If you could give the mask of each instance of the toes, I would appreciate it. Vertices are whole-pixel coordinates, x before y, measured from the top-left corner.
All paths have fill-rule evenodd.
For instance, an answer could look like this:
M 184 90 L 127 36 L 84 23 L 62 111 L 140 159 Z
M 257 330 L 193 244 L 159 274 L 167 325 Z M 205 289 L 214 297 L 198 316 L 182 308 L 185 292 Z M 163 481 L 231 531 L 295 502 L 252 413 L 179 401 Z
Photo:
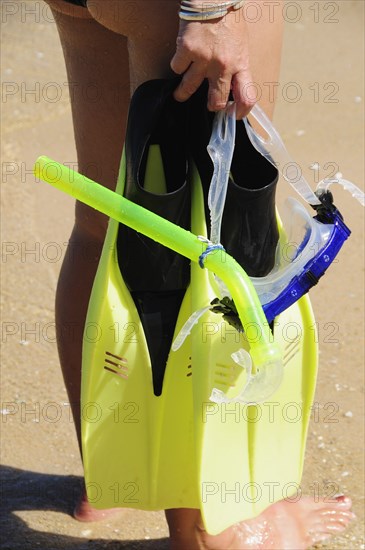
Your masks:
M 312 528 L 308 533 L 311 539 L 312 544 L 318 543 L 327 539 L 333 534 L 340 533 L 346 530 L 350 522 L 356 518 L 356 515 L 347 508 L 351 506 L 351 500 L 345 497 L 346 500 L 336 500 L 330 508 L 327 503 L 327 507 L 321 510 L 317 510 L 311 514 L 313 523 Z
M 343 530 L 347 528 L 350 522 L 356 519 L 356 515 L 352 512 L 347 510 L 326 510 L 318 514 L 315 523 L 317 530 L 321 531 L 323 527 L 327 530 L 328 528 L 331 529 L 333 525 L 341 525 Z
M 340 495 L 334 499 L 334 505 L 340 507 L 344 509 L 350 509 L 352 506 L 352 500 L 348 497 L 344 495 Z
M 349 510 L 340 510 L 328 509 L 320 512 L 319 515 L 324 518 L 336 518 L 339 520 L 343 519 L 345 521 L 351 521 L 355 519 L 356 519 L 356 514 Z
M 339 522 L 332 522 L 334 523 L 319 526 L 309 531 L 308 534 L 309 535 L 311 544 L 317 543 L 325 540 L 329 538 L 334 534 L 343 532 L 347 526 Z
M 347 525 L 343 523 L 338 521 L 339 522 L 333 522 L 326 525 L 325 528 L 329 533 L 337 532 L 341 532 L 345 530 L 347 526 Z
M 317 503 L 311 505 L 311 509 L 308 510 L 310 514 L 313 518 L 320 516 L 340 514 L 344 513 L 346 514 L 350 514 L 352 520 L 356 517 L 351 511 L 352 502 L 350 498 L 342 495 L 333 499 L 325 501 L 321 501 Z
M 332 512 L 328 514 L 322 514 L 315 524 L 309 532 L 309 534 L 313 542 L 317 542 L 321 540 L 329 537 L 331 533 L 332 534 L 342 532 L 347 529 L 349 524 L 356 516 L 351 512 L 338 512 Z
M 75 508 L 73 512 L 73 516 L 77 521 L 86 523 L 91 522 L 103 521 L 103 520 L 111 518 L 116 515 L 121 514 L 123 510 L 119 508 L 106 509 L 102 510 L 96 509 L 91 506 L 87 499 L 86 493 L 83 493 Z

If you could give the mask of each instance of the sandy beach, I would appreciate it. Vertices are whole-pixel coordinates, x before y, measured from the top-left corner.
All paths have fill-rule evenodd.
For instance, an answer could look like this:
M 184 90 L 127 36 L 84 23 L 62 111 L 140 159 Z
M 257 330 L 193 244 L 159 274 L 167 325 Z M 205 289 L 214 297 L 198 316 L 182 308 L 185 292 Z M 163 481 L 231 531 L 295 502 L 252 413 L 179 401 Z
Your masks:
M 167 550 L 168 534 L 163 512 L 126 511 L 124 515 L 98 524 L 81 524 L 70 516 L 80 491 L 82 470 L 71 414 L 58 360 L 54 324 L 54 298 L 57 279 L 73 222 L 73 200 L 33 178 L 32 166 L 41 153 L 77 168 L 66 73 L 56 27 L 49 10 L 43 2 L 28 0 L 24 2 L 2 2 L 2 88 L 1 181 L 2 269 L 1 431 L 2 514 L 0 529 L 3 550 L 66 549 L 120 549 Z M 299 163 L 312 188 L 323 178 L 339 173 L 364 189 L 364 1 L 344 0 L 329 2 L 285 2 L 286 30 L 275 123 L 294 159 Z M 340 188 L 335 187 L 335 201 L 352 231 L 352 235 L 324 279 L 310 293 L 319 333 L 320 357 L 319 375 L 313 416 L 309 431 L 305 469 L 302 485 L 303 494 L 331 496 L 335 493 L 345 493 L 352 497 L 357 518 L 348 531 L 317 548 L 359 550 L 364 548 L 364 479 L 363 458 L 364 436 L 364 283 L 363 208 Z M 283 180 L 280 184 L 280 200 L 293 194 Z

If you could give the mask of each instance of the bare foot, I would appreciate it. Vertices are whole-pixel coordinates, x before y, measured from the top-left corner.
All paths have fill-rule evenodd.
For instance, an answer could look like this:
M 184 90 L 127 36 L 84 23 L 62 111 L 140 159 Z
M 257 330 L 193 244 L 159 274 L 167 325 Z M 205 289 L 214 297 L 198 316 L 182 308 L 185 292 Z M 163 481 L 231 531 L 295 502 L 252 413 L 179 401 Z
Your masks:
M 282 501 L 274 504 L 257 517 L 234 525 L 220 534 L 215 536 L 209 535 L 200 527 L 195 510 L 175 510 L 167 511 L 167 518 L 169 523 L 171 539 L 171 549 L 176 550 L 227 550 L 304 550 L 312 545 L 346 529 L 349 523 L 355 516 L 350 510 L 352 502 L 349 498 L 341 496 L 330 502 L 314 502 L 312 498 L 306 497 L 296 502 Z M 195 529 L 191 529 L 191 521 L 195 521 Z
M 296 502 L 282 501 L 272 505 L 259 516 L 250 520 L 236 524 L 217 537 L 210 536 L 200 529 L 202 547 L 211 550 L 223 550 L 218 537 L 224 536 L 227 550 L 252 550 L 256 549 L 285 550 L 304 550 L 317 542 L 325 540 L 334 534 L 345 530 L 349 523 L 355 516 L 350 510 L 352 502 L 348 497 L 339 497 L 330 502 L 314 502 L 312 498 L 306 497 Z
M 114 516 L 119 515 L 123 512 L 123 508 L 114 508 L 101 510 L 92 507 L 87 498 L 86 491 L 83 491 L 80 499 L 76 505 L 73 513 L 73 517 L 77 520 L 81 522 L 95 522 L 100 521 L 111 518 Z

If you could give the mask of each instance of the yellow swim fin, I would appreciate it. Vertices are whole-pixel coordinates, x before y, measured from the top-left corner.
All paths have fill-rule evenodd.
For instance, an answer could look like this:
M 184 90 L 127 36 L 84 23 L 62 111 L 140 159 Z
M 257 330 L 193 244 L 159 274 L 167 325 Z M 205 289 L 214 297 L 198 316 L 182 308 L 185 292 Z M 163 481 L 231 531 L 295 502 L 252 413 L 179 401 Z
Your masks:
M 142 324 L 135 304 L 120 274 L 116 249 L 118 222 L 110 220 L 102 255 L 93 288 L 86 322 L 83 355 L 82 404 L 83 458 L 88 499 L 97 508 L 114 507 L 131 507 L 149 510 L 181 506 L 198 507 L 199 502 L 196 483 L 191 481 L 196 476 L 194 460 L 194 440 L 192 410 L 191 352 L 188 340 L 177 353 L 170 354 L 164 380 L 163 394 L 156 396 L 154 392 L 153 377 L 149 352 Z M 191 313 L 191 290 L 187 290 L 182 303 L 176 331 Z M 87 338 L 88 327 L 98 327 L 97 341 Z M 125 167 L 124 160 L 120 169 L 122 175 Z
M 257 515 L 274 502 L 284 498 L 300 496 L 300 486 L 308 425 L 314 396 L 317 367 L 317 349 L 313 333 L 314 321 L 309 299 L 306 295 L 294 305 L 276 318 L 272 338 L 281 347 L 284 363 L 284 377 L 281 386 L 266 402 L 255 405 L 245 405 L 237 402 L 229 403 L 213 403 L 209 399 L 213 388 L 221 389 L 229 396 L 234 392 L 237 381 L 237 368 L 230 355 L 239 348 L 249 349 L 246 339 L 223 320 L 210 311 L 203 316 L 191 334 L 196 460 L 201 511 L 208 533 L 217 534 L 236 522 Z M 193 311 L 200 309 L 217 295 L 214 281 L 211 272 L 201 269 L 195 262 L 191 267 L 191 286 Z M 193 198 L 192 233 L 204 234 L 205 228 L 202 222 L 203 200 L 201 187 L 197 176 L 194 182 Z M 260 338 L 257 327 L 251 327 Z
M 317 353 L 313 331 L 314 321 L 308 297 L 303 298 L 274 321 L 273 339 L 282 349 L 284 360 L 284 380 L 268 402 L 248 406 L 240 403 L 214 403 L 209 399 L 214 387 L 233 395 L 240 375 L 230 356 L 240 348 L 248 349 L 246 336 L 237 332 L 220 315 L 207 311 L 178 350 L 169 352 L 169 346 L 191 314 L 209 303 L 219 292 L 213 277 L 208 271 L 166 253 L 152 242 L 111 219 L 90 300 L 84 335 L 81 397 L 83 456 L 87 492 L 90 503 L 97 508 L 123 507 L 153 510 L 172 508 L 200 508 L 207 531 L 215 535 L 237 521 L 256 515 L 275 501 L 297 493 L 300 483 L 307 430 L 316 379 Z M 206 182 L 209 178 L 199 141 L 203 131 L 183 130 L 179 139 L 172 140 L 177 122 L 182 126 L 191 119 L 198 99 L 176 109 L 170 96 L 175 84 L 154 81 L 141 87 L 132 103 L 126 142 L 116 191 L 200 235 L 207 235 L 206 212 Z M 268 270 L 275 247 L 269 229 L 273 212 L 266 210 L 256 229 L 250 221 L 251 207 L 246 205 L 244 217 L 239 214 L 238 233 L 242 236 L 246 225 L 269 236 L 255 245 L 255 235 L 244 244 L 240 263 L 252 261 L 255 277 Z M 238 246 L 231 230 L 235 228 L 233 216 L 241 192 L 236 174 L 227 197 L 228 207 L 223 234 L 227 250 L 232 254 Z M 132 111 L 145 105 L 141 116 L 148 117 L 145 126 L 155 129 L 140 136 Z M 271 187 L 251 188 L 256 201 L 264 201 Z M 249 173 L 257 172 L 255 156 Z M 161 130 L 172 135 L 161 139 Z M 189 148 L 185 142 L 187 135 L 192 139 Z M 156 120 L 163 118 L 162 127 Z

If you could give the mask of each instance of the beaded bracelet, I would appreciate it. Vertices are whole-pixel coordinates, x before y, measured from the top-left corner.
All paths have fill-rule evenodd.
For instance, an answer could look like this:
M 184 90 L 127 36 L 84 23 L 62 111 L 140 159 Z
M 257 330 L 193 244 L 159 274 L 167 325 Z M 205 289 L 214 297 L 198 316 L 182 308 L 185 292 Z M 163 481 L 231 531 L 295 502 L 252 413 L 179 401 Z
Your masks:
M 230 0 L 219 3 L 205 2 L 198 7 L 195 3 L 190 0 L 181 0 L 180 9 L 178 13 L 180 19 L 191 21 L 200 21 L 218 18 L 225 16 L 231 8 L 235 11 L 239 9 L 243 6 L 245 0 Z

